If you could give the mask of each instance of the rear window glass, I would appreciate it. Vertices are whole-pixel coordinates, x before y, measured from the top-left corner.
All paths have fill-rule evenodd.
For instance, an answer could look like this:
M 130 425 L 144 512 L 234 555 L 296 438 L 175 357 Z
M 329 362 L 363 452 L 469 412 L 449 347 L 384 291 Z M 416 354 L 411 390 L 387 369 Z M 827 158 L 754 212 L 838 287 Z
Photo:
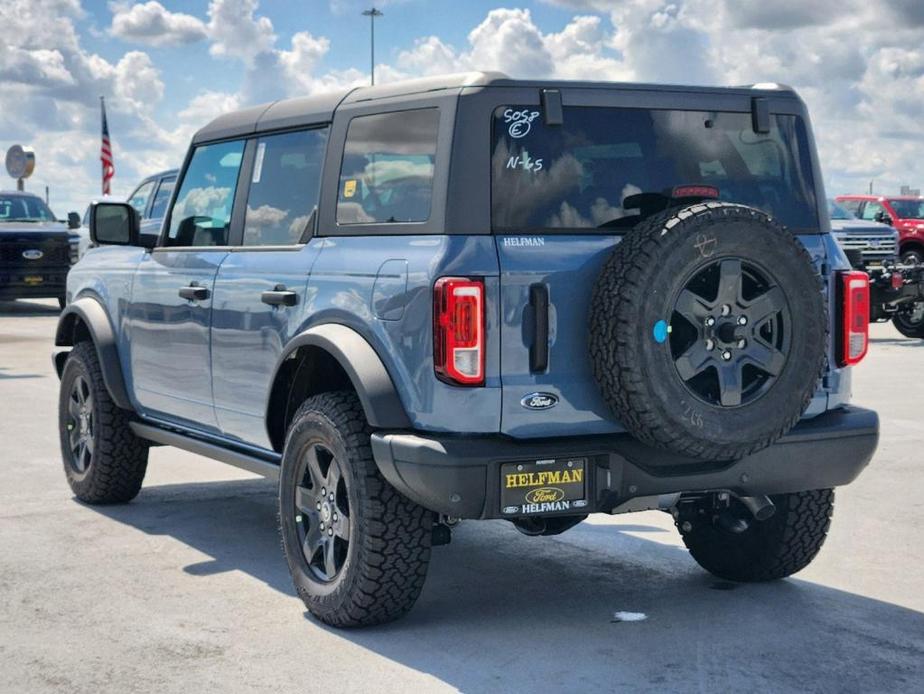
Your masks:
M 754 133 L 750 113 L 730 113 L 587 107 L 565 107 L 563 125 L 545 125 L 539 107 L 504 106 L 495 110 L 492 167 L 492 217 L 495 230 L 604 229 L 627 229 L 667 204 L 672 187 L 698 183 L 718 188 L 719 199 L 761 208 L 792 229 L 817 229 L 817 212 L 806 131 L 801 119 L 794 116 L 773 115 L 770 133 Z
M 438 110 L 431 108 L 358 117 L 351 120 L 346 140 L 338 193 L 337 222 L 342 225 L 352 224 L 422 222 L 429 218 L 430 212 L 439 115 Z

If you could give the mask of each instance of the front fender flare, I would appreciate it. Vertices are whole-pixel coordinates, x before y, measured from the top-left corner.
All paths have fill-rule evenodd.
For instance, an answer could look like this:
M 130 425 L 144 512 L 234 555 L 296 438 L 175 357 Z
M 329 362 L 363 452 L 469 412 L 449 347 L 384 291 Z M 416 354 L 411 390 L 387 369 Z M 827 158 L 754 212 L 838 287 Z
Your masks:
M 73 347 L 76 326 L 78 322 L 85 326 L 95 346 L 105 386 L 114 403 L 122 409 L 132 410 L 133 407 L 127 393 L 118 352 L 115 333 L 106 310 L 98 300 L 92 297 L 84 296 L 69 304 L 60 315 L 55 336 L 55 345 L 59 347 Z M 54 355 L 55 368 L 60 378 L 67 352 L 59 352 Z
M 341 324 L 328 323 L 312 327 L 300 333 L 290 341 L 276 364 L 272 383 L 274 384 L 284 362 L 299 348 L 310 346 L 322 349 L 331 355 L 344 370 L 353 385 L 370 425 L 377 428 L 398 429 L 410 429 L 411 425 L 391 377 L 379 356 L 367 340 L 354 330 Z M 266 422 L 270 419 L 271 400 L 266 413 Z

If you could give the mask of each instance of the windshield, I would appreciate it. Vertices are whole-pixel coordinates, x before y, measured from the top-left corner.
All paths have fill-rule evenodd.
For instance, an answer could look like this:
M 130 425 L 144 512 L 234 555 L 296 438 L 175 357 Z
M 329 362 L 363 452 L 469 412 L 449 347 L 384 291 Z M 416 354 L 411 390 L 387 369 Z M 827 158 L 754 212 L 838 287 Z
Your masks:
M 32 222 L 57 221 L 48 206 L 40 198 L 28 195 L 24 196 L 0 195 L 0 222 Z
M 590 107 L 564 107 L 563 125 L 546 125 L 538 107 L 506 106 L 496 109 L 494 120 L 495 137 L 492 161 L 492 220 L 495 230 L 604 229 L 627 229 L 670 203 L 670 191 L 677 186 L 697 184 L 716 188 L 719 199 L 761 208 L 794 230 L 818 229 L 810 155 L 804 123 L 795 116 L 773 115 L 769 134 L 754 133 L 750 113 L 730 113 Z
M 847 208 L 833 200 L 828 199 L 828 202 L 830 219 L 835 220 L 846 220 L 857 219 Z
M 891 199 L 888 201 L 895 212 L 900 219 L 924 219 L 924 200 L 913 200 Z

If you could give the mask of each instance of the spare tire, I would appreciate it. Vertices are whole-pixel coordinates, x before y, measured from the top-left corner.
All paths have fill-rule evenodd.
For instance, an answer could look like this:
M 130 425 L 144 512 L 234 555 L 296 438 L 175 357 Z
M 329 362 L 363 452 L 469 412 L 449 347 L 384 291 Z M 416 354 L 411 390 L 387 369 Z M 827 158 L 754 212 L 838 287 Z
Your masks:
M 603 396 L 618 420 L 639 440 L 686 456 L 706 460 L 734 460 L 767 447 L 783 435 L 800 419 L 818 386 L 825 364 L 828 322 L 823 285 L 805 248 L 794 236 L 762 211 L 740 205 L 711 202 L 667 211 L 646 219 L 627 234 L 604 264 L 594 289 L 590 318 L 590 348 L 594 374 Z

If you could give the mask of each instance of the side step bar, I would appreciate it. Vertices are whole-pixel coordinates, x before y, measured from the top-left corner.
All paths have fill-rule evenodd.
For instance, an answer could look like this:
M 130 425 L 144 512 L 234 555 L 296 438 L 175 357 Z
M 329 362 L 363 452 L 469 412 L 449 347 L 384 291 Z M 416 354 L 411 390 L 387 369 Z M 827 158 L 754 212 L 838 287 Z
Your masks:
M 279 479 L 279 465 L 268 460 L 243 452 L 216 445 L 191 436 L 138 422 L 131 422 L 130 427 L 137 436 L 153 443 L 171 446 L 213 459 L 274 480 Z

